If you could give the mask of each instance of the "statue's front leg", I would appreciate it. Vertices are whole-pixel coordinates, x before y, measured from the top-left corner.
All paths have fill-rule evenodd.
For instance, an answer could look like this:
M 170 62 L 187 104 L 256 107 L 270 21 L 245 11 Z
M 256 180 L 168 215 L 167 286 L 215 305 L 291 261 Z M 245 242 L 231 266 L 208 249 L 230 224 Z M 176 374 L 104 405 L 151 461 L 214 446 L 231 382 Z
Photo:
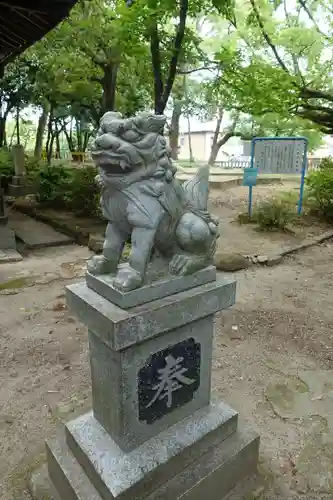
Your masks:
M 125 292 L 138 288 L 142 285 L 154 242 L 156 231 L 156 229 L 151 229 L 140 227 L 134 227 L 131 238 L 131 251 L 128 265 L 125 266 L 119 269 L 117 276 L 114 281 L 114 286 Z
M 102 255 L 96 255 L 89 260 L 87 268 L 90 273 L 95 275 L 102 274 L 115 274 L 117 270 L 118 264 L 121 257 L 127 236 L 121 232 L 115 224 L 110 222 L 107 226 L 103 248 L 103 252 Z

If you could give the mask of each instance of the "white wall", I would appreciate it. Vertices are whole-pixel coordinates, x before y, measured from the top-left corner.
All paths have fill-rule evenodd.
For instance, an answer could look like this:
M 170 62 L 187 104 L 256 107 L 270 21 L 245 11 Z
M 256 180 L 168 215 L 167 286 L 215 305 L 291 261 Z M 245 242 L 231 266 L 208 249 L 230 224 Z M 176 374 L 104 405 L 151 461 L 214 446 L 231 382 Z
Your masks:
M 193 132 L 191 135 L 192 147 L 194 158 L 199 161 L 208 161 L 210 155 L 212 140 L 213 142 L 214 132 Z M 218 154 L 217 161 L 227 161 L 231 156 L 238 157 L 243 156 L 243 144 L 240 138 L 236 137 L 232 137 L 225 145 L 223 145 Z M 189 160 L 190 154 L 189 156 L 188 140 L 188 134 L 186 133 L 180 135 L 180 140 L 179 159 Z

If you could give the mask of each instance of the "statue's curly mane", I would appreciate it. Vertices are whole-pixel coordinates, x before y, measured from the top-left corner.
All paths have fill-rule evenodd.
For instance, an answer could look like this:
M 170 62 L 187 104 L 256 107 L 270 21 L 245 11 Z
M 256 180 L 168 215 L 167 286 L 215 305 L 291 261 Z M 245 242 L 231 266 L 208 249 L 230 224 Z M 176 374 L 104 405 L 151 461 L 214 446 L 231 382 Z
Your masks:
M 95 147 L 92 153 L 95 162 L 105 174 L 119 179 L 123 177 L 129 177 L 126 182 L 135 182 L 141 179 L 164 175 L 170 180 L 177 170 L 172 163 L 171 152 L 163 133 L 164 126 L 166 120 L 164 116 L 141 114 L 133 118 L 123 118 L 119 113 L 109 112 L 103 116 L 95 143 Z

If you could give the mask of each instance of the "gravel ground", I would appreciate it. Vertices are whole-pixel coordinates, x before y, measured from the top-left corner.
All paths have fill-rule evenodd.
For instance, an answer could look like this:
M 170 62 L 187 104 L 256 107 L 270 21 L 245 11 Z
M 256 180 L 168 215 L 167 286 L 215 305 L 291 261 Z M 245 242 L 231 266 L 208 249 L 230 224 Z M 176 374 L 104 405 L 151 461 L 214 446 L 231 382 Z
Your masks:
M 221 235 L 218 246 L 221 251 L 227 253 L 239 253 L 243 255 L 260 255 L 275 254 L 280 252 L 282 247 L 285 248 L 299 244 L 304 239 L 319 235 L 332 228 L 326 224 L 309 217 L 303 218 L 301 224 L 294 225 L 286 232 L 275 231 L 267 232 L 258 231 L 256 226 L 246 224 L 240 225 L 237 221 L 237 216 L 241 213 L 247 213 L 248 203 L 248 188 L 240 186 L 221 191 L 216 189 L 211 191 L 210 202 L 210 211 L 220 218 L 220 233 Z M 254 206 L 260 202 L 268 200 L 280 193 L 284 193 L 299 189 L 299 184 L 292 182 L 286 182 L 281 184 L 269 185 L 258 185 L 253 190 L 253 204 Z
M 316 381 L 319 375 L 325 378 L 325 386 L 333 388 L 333 361 L 332 338 L 333 314 L 333 243 L 329 242 L 287 259 L 276 268 L 254 267 L 236 274 L 238 285 L 236 305 L 216 318 L 216 329 L 213 368 L 213 396 L 224 400 L 240 412 L 241 418 L 261 434 L 261 485 L 249 499 L 274 500 L 333 500 L 333 417 L 333 395 L 321 390 L 306 396 L 310 410 L 296 416 L 298 405 L 292 406 L 287 396 L 297 391 L 304 371 L 311 374 L 310 380 Z M 0 266 L 0 358 L 0 500 L 26 500 L 30 498 L 26 485 L 26 478 L 31 470 L 44 460 L 44 440 L 52 436 L 60 424 L 89 409 L 91 402 L 86 329 L 67 311 L 63 286 L 82 279 L 86 258 L 90 255 L 87 249 L 74 245 L 31 252 L 22 262 Z M 291 414 L 290 419 L 282 415 L 285 401 Z

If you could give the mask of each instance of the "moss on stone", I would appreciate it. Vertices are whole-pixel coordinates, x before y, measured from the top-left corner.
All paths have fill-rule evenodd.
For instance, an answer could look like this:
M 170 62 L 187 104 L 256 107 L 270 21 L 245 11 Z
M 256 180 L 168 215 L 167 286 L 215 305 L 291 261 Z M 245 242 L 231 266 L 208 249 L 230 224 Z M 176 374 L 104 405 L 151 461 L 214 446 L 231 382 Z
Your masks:
M 28 285 L 28 278 L 17 278 L 1 283 L 0 284 L 0 290 L 16 289 L 21 288 Z

